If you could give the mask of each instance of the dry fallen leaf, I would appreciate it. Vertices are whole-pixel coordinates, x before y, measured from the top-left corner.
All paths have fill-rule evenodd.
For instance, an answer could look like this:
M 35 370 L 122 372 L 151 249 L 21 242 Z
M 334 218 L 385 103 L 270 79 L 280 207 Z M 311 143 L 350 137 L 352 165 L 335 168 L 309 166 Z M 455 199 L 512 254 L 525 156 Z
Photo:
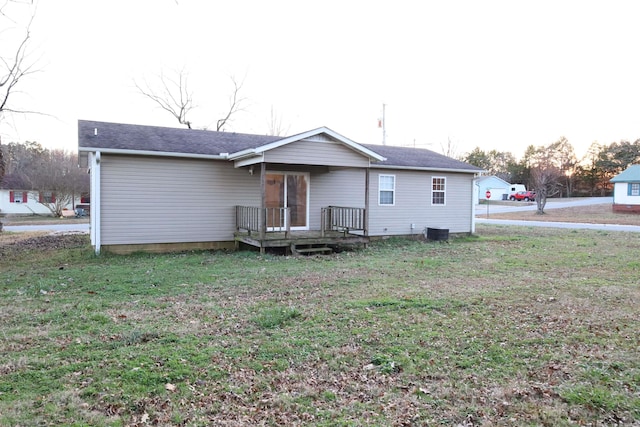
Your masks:
M 172 392 L 176 390 L 176 386 L 174 384 L 168 383 L 166 384 L 165 385 L 165 389 Z

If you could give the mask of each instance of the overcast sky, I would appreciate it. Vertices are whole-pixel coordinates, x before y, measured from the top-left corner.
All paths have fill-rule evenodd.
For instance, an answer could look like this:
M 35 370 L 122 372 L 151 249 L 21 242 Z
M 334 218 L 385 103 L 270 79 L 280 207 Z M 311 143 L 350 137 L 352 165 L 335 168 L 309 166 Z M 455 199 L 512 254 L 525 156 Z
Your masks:
M 180 0 L 40 0 L 32 27 L 31 54 L 42 70 L 21 83 L 14 105 L 52 115 L 6 116 L 0 127 L 3 142 L 35 140 L 49 148 L 77 149 L 77 119 L 182 127 L 169 114 L 138 93 L 133 81 L 154 83 L 159 73 L 183 68 L 189 75 L 189 87 L 197 107 L 190 118 L 195 127 L 215 128 L 215 123 L 226 111 L 232 89 L 231 76 L 245 83 L 240 94 L 247 99 L 245 111 L 237 114 L 226 131 L 267 134 L 272 107 L 290 134 L 325 126 L 359 143 L 383 143 L 378 121 L 386 104 L 387 144 L 424 147 L 440 152 L 450 139 L 459 155 L 476 148 L 510 151 L 519 158 L 528 145 L 547 145 L 565 136 L 581 156 L 591 143 L 640 139 L 640 80 L 638 73 L 640 42 L 637 31 L 638 1 L 489 1 L 374 1 L 235 0 L 231 1 Z M 6 49 L 15 30 L 0 33 L 0 49 Z

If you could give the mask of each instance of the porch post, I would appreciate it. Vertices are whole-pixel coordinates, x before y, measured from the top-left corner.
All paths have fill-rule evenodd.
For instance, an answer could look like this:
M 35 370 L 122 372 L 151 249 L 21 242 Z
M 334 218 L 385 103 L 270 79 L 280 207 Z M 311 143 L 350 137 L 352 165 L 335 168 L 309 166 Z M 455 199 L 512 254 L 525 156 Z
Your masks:
M 260 221 L 260 239 L 263 240 L 265 239 L 266 229 L 267 224 L 266 211 L 266 163 L 262 162 L 261 164 L 260 185 L 261 199 L 260 214 L 261 212 Z M 261 245 L 261 252 L 265 251 L 264 250 Z
M 369 221 L 369 193 L 370 173 L 370 169 L 366 167 L 365 172 L 365 208 L 363 221 L 364 227 L 364 235 L 368 237 Z

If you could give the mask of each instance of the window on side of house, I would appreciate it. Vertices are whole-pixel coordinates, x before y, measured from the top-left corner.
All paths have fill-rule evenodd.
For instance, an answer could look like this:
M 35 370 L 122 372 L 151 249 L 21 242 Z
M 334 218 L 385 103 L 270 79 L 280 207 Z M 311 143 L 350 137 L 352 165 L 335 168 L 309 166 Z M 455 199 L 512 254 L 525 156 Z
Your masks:
M 9 194 L 10 199 L 10 203 L 27 203 L 27 192 L 15 191 L 10 191 Z
M 432 205 L 445 205 L 446 197 L 446 177 L 432 177 Z
M 39 192 L 39 202 L 42 203 L 55 203 L 56 198 L 55 197 L 55 193 L 54 193 L 50 191 Z
M 628 195 L 631 196 L 640 196 L 640 183 L 629 183 L 628 191 Z
M 379 205 L 383 205 L 392 206 L 395 204 L 395 175 L 379 175 Z

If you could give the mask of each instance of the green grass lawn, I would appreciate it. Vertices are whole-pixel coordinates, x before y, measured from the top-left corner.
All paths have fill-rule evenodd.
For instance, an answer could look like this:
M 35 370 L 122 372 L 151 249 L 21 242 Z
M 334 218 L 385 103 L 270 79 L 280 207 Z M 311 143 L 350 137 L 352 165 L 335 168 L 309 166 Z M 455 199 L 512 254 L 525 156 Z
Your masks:
M 160 255 L 94 256 L 84 236 L 54 250 L 4 248 L 0 262 L 0 426 L 64 425 L 190 425 L 314 425 L 318 426 L 403 425 L 636 425 L 640 423 L 640 234 L 479 225 L 476 236 L 443 243 L 391 239 L 373 244 L 368 249 L 318 257 L 261 256 L 254 252 L 202 252 Z

